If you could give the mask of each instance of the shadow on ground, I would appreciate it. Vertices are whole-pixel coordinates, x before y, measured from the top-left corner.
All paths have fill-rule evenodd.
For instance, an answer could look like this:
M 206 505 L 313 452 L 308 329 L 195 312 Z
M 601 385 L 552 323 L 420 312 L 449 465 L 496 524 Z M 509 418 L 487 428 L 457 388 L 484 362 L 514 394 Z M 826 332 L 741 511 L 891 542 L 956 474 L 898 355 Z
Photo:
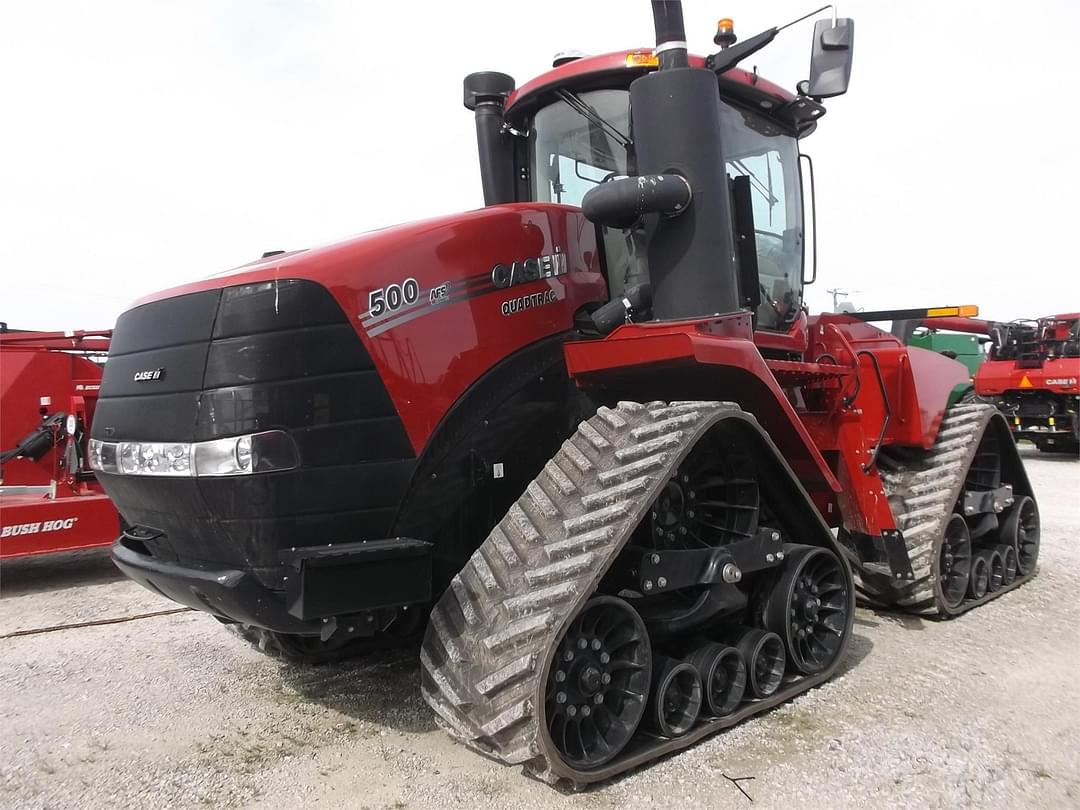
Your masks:
M 294 691 L 301 699 L 326 706 L 360 722 L 375 723 L 405 733 L 422 733 L 435 730 L 436 726 L 431 711 L 422 698 L 420 691 L 419 644 L 415 643 L 408 646 L 369 653 L 351 661 L 320 665 L 302 665 L 282 662 L 281 674 L 284 686 Z
M 834 677 L 842 676 L 854 668 L 871 653 L 874 645 L 868 637 L 860 634 L 853 628 L 846 651 L 838 666 Z
M 123 575 L 109 559 L 109 550 L 105 548 L 7 560 L 0 564 L 0 599 L 33 593 L 53 591 L 104 583 L 122 579 Z
M 925 630 L 928 622 L 940 621 L 934 618 L 903 613 L 861 604 L 860 606 L 863 610 L 862 614 L 857 614 L 854 621 L 855 625 L 869 628 L 873 628 L 883 625 L 894 625 L 910 631 L 920 631 Z

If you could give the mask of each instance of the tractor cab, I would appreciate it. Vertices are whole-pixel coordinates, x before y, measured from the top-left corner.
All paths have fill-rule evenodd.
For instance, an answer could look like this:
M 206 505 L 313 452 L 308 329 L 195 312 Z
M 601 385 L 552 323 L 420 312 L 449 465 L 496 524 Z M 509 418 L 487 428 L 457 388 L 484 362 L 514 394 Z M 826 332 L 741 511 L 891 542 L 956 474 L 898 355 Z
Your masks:
M 476 113 L 486 203 L 537 202 L 582 206 L 587 193 L 606 184 L 638 174 L 630 83 L 657 68 L 660 60 L 651 50 L 630 50 L 589 57 L 557 58 L 553 69 L 515 90 L 511 77 L 493 73 L 472 74 L 465 80 L 465 104 Z M 788 91 L 737 67 L 717 73 L 721 148 L 731 202 L 719 210 L 728 212 L 734 233 L 740 307 L 750 311 L 763 348 L 796 351 L 806 346 L 803 287 L 814 278 L 812 177 L 808 158 L 800 154 L 799 139 L 811 133 L 825 110 L 817 97 Z M 612 300 L 622 299 L 628 291 L 649 283 L 649 245 L 663 214 L 636 216 L 632 221 L 596 224 L 602 267 Z M 689 56 L 691 67 L 709 67 L 716 57 Z M 718 255 L 717 268 L 732 260 Z

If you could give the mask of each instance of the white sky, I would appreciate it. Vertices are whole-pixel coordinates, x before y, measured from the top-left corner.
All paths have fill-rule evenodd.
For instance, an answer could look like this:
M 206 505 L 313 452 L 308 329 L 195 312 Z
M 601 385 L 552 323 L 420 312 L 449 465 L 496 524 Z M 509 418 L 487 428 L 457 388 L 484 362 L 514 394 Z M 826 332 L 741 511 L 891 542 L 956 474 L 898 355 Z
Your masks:
M 99 3 L 7 0 L 0 8 L 0 319 L 22 329 L 106 328 L 135 297 L 247 262 L 267 250 L 306 247 L 386 225 L 482 205 L 472 117 L 461 105 L 461 78 L 471 70 L 498 69 L 523 82 L 549 68 L 553 52 L 570 47 L 597 53 L 653 43 L 647 1 L 548 0 L 539 6 L 497 2 L 385 3 L 337 1 L 105 0 Z M 827 104 L 830 112 L 802 148 L 816 159 L 820 280 L 808 293 L 813 311 L 830 306 L 826 288 L 856 289 L 855 304 L 870 308 L 978 302 L 985 317 L 1004 319 L 1080 309 L 1080 267 L 1072 240 L 1080 226 L 1080 152 L 1074 91 L 1080 76 L 1080 3 L 1063 0 L 1020 2 L 852 1 L 841 3 L 839 13 L 856 19 L 856 57 L 850 93 Z M 742 38 L 813 9 L 810 0 L 688 2 L 684 3 L 691 50 L 709 53 L 717 16 L 733 16 Z M 812 22 L 784 31 L 772 45 L 743 64 L 790 88 L 807 72 Z

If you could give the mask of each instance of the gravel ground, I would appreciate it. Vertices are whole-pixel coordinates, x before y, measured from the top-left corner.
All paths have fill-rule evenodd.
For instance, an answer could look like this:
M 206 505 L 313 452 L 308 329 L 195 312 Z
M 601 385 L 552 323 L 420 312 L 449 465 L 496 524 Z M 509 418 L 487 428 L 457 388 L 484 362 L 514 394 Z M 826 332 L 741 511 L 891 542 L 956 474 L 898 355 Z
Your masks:
M 437 729 L 419 693 L 415 651 L 401 651 L 331 667 L 297 668 L 263 655 L 207 615 L 189 612 L 80 629 L 0 639 L 0 807 L 296 807 L 298 803 L 361 808 L 527 807 L 596 808 L 676 803 L 684 807 L 747 807 L 751 804 L 728 777 L 753 777 L 740 783 L 758 807 L 1080 807 L 1080 695 L 1073 684 L 1080 665 L 1080 630 L 1070 607 L 1080 593 L 1080 462 L 1027 455 L 1026 461 L 1043 513 L 1040 576 L 1015 592 L 953 622 L 930 622 L 860 609 L 842 674 L 814 691 L 678 755 L 583 793 L 564 794 L 469 752 Z M 172 604 L 119 577 L 100 552 L 9 564 L 0 573 L 0 633 L 172 608 Z

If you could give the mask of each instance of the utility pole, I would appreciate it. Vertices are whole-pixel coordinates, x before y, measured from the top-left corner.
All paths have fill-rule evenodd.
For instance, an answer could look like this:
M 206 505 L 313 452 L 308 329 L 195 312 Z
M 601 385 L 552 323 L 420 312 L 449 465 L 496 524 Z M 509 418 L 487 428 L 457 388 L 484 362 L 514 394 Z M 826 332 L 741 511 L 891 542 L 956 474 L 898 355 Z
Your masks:
M 835 313 L 839 311 L 838 306 L 840 298 L 848 298 L 851 293 L 859 293 L 863 291 L 857 290 L 851 291 L 838 287 L 831 289 L 827 289 L 826 292 L 832 295 L 832 311 Z

